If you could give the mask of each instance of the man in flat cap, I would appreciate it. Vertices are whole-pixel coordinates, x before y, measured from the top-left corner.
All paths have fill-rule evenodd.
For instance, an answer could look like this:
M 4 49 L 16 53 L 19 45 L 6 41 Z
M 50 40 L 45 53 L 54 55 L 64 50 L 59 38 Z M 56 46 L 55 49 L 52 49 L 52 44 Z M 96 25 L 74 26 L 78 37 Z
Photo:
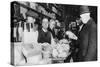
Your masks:
M 80 16 L 83 23 L 83 26 L 80 32 L 79 31 L 79 35 L 78 39 L 79 37 L 78 43 L 79 41 L 79 48 L 77 60 L 80 61 L 96 61 L 97 59 L 97 29 L 96 25 L 94 21 L 90 16 L 90 14 L 89 7 L 87 6 L 80 6 Z

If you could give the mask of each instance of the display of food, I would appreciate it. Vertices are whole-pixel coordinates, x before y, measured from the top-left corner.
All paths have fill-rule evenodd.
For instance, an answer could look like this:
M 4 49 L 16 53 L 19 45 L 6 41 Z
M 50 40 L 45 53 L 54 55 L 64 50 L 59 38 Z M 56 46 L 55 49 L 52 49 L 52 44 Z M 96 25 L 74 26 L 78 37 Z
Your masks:
M 61 61 L 62 59 L 62 61 L 66 59 L 70 54 L 69 49 L 70 51 L 70 48 L 69 43 L 71 42 L 65 39 L 60 40 L 57 44 L 51 44 L 45 43 L 41 44 L 42 46 L 43 58 L 51 58 L 53 62 L 54 61 L 56 60 L 59 61 L 57 60 Z
M 56 44 L 42 43 L 34 43 L 26 44 L 22 44 L 22 48 L 21 46 L 22 50 L 22 51 L 25 57 L 27 57 L 28 61 L 32 61 L 32 57 L 34 61 L 34 57 L 37 56 L 39 56 L 37 58 L 39 61 L 42 61 L 38 64 L 48 64 L 54 62 L 52 61 L 57 61 L 62 62 L 69 56 L 70 52 L 69 53 L 70 48 L 69 43 L 71 42 L 67 41 L 69 40 L 63 39 L 61 40 L 57 43 Z M 41 58 L 41 60 L 38 59 L 39 58 Z

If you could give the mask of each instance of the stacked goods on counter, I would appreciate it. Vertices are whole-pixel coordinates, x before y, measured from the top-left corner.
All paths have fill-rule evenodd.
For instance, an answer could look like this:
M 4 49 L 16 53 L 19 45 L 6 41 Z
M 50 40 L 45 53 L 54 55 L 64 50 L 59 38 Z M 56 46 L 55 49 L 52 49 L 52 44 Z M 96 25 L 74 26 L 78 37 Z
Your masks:
M 15 49 L 14 48 L 15 53 L 15 58 L 14 56 L 15 61 L 14 64 L 18 66 L 19 65 L 26 65 L 41 64 L 50 64 L 54 61 L 64 61 L 64 59 L 70 55 L 69 49 L 70 51 L 70 48 L 69 43 L 71 42 L 65 39 L 63 39 L 61 40 L 57 43 L 55 44 L 41 43 L 34 43 L 36 42 L 28 43 L 24 43 L 22 42 L 18 44 L 19 43 L 15 43 L 15 47 L 14 45 Z M 26 60 L 25 58 L 26 56 Z
M 70 53 L 69 52 L 70 48 L 69 43 L 71 42 L 67 41 L 69 40 L 64 39 L 60 40 L 58 44 L 55 45 L 57 46 L 53 46 L 54 49 L 52 53 L 54 54 L 52 54 L 54 58 L 62 58 L 62 59 L 67 57 Z

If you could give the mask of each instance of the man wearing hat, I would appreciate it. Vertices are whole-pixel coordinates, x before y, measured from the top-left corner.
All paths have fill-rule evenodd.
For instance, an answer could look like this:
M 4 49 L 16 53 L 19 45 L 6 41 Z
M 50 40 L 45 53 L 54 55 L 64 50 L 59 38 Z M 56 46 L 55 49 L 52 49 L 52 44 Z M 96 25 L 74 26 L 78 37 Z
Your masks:
M 96 61 L 97 59 L 97 30 L 96 25 L 94 21 L 90 16 L 90 12 L 88 7 L 86 6 L 81 6 L 80 9 L 80 16 L 83 23 L 83 26 L 80 32 L 79 33 L 79 38 L 78 36 L 79 40 L 78 38 L 79 48 L 77 60 L 80 61 Z

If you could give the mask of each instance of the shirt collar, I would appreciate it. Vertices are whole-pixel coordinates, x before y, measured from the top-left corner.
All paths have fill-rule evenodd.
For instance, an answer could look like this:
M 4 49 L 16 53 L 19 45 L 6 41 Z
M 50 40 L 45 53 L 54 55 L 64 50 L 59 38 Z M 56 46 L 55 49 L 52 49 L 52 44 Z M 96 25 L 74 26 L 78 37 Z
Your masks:
M 43 31 L 46 32 L 48 31 L 42 28 Z

